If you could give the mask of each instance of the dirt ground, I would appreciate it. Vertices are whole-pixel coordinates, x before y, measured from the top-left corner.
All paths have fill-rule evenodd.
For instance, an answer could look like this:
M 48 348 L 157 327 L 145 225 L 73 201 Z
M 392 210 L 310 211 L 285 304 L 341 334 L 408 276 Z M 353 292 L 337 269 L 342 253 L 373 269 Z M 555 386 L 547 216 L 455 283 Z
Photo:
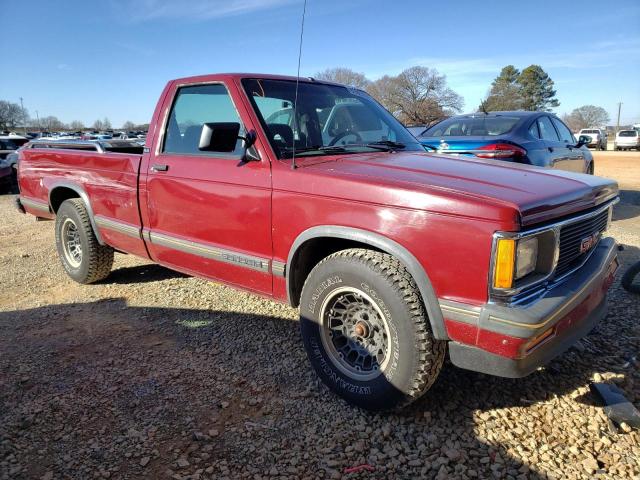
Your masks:
M 609 316 L 591 334 L 543 370 L 519 380 L 495 378 L 446 366 L 436 384 L 423 399 L 400 413 L 374 415 L 351 407 L 320 385 L 306 360 L 293 309 L 216 284 L 178 274 L 131 256 L 117 254 L 113 273 L 107 280 L 91 286 L 76 285 L 63 272 L 55 253 L 53 222 L 38 222 L 13 210 L 13 196 L 0 196 L 0 469 L 0 479 L 117 478 L 374 478 L 640 478 L 640 435 L 612 427 L 587 386 L 593 380 L 614 382 L 640 409 L 639 339 L 640 298 L 622 290 L 618 279 L 611 290 Z M 640 259 L 640 154 L 635 152 L 595 152 L 597 174 L 618 180 L 622 193 L 610 233 L 625 248 L 620 253 L 622 268 Z

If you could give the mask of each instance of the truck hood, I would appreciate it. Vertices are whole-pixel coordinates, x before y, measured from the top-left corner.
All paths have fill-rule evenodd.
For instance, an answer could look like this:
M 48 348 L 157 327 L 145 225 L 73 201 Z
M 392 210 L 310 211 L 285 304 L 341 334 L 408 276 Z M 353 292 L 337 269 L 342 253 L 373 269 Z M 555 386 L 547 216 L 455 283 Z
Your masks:
M 616 181 L 590 175 L 543 168 L 501 161 L 468 157 L 456 157 L 417 152 L 376 153 L 324 157 L 303 165 L 310 171 L 322 172 L 333 178 L 356 177 L 383 188 L 377 191 L 376 198 L 390 205 L 424 208 L 424 202 L 420 205 L 397 204 L 408 198 L 416 199 L 415 195 L 404 196 L 396 194 L 385 197 L 384 193 L 388 187 L 427 193 L 433 198 L 444 197 L 471 200 L 478 210 L 487 204 L 509 207 L 517 211 L 522 226 L 545 222 L 599 205 L 615 197 L 619 191 Z M 430 201 L 425 209 L 431 210 L 443 207 L 442 213 L 453 213 L 447 208 L 456 202 Z M 350 196 L 357 197 L 357 191 L 353 191 Z

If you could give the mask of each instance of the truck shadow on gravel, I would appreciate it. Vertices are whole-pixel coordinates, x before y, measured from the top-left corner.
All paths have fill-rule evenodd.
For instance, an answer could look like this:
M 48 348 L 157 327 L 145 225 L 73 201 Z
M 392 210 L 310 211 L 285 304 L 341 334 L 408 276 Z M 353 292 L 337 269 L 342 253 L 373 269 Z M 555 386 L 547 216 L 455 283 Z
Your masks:
M 624 220 L 631 219 L 640 216 L 640 191 L 634 190 L 620 190 L 620 202 L 614 206 L 613 221 Z
M 169 269 L 157 264 L 145 264 L 131 267 L 125 267 L 113 270 L 107 278 L 97 283 L 100 284 L 135 284 L 160 281 L 176 278 L 187 278 L 188 275 Z
M 185 475 L 209 468 L 200 478 L 236 477 L 277 471 L 296 479 L 308 474 L 339 478 L 344 468 L 365 463 L 373 465 L 374 473 L 346 474 L 344 478 L 394 478 L 499 477 L 544 478 L 548 475 L 586 474 L 580 463 L 590 454 L 604 473 L 616 463 L 611 447 L 603 454 L 582 450 L 576 455 L 568 450 L 575 445 L 587 445 L 606 433 L 606 421 L 589 402 L 576 402 L 575 397 L 588 395 L 588 383 L 596 372 L 617 371 L 632 384 L 640 385 L 637 368 L 630 372 L 619 367 L 637 348 L 639 307 L 616 282 L 612 290 L 612 307 L 606 321 L 546 369 L 516 381 L 467 372 L 447 364 L 433 387 L 422 399 L 399 413 L 372 414 L 352 407 L 329 392 L 310 369 L 300 341 L 297 322 L 281 317 L 230 311 L 128 306 L 123 298 L 111 298 L 89 303 L 55 305 L 0 313 L 0 478 L 35 478 L 52 471 L 55 477 L 84 478 L 105 471 L 117 478 L 128 476 L 164 477 L 168 469 Z M 146 266 L 117 270 L 107 282 L 128 283 L 165 279 L 164 270 Z M 638 403 L 637 386 L 629 398 Z M 624 259 L 638 254 L 627 249 Z

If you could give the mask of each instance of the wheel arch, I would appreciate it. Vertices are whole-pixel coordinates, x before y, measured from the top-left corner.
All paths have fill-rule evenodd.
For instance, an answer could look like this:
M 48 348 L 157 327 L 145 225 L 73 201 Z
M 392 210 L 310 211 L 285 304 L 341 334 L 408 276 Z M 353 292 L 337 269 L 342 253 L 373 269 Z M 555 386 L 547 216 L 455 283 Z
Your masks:
M 100 245 L 105 245 L 95 222 L 94 216 L 89 197 L 84 189 L 79 185 L 69 182 L 57 182 L 50 187 L 49 194 L 49 203 L 51 210 L 54 214 L 57 212 L 60 206 L 64 201 L 73 198 L 80 198 L 84 203 L 88 213 L 90 222 L 97 240 Z
M 338 226 L 315 226 L 304 231 L 297 237 L 291 246 L 287 260 L 286 271 L 286 286 L 289 305 L 298 306 L 302 287 L 310 271 L 317 262 L 305 262 L 300 269 L 300 255 L 305 253 L 305 246 L 332 241 L 331 245 L 339 248 L 327 248 L 322 251 L 322 258 L 341 249 L 357 246 L 374 249 L 389 254 L 396 258 L 407 268 L 417 285 L 428 314 L 430 324 L 435 338 L 441 340 L 448 340 L 444 321 L 438 300 L 429 277 L 420 263 L 411 252 L 395 241 L 377 233 L 350 227 Z

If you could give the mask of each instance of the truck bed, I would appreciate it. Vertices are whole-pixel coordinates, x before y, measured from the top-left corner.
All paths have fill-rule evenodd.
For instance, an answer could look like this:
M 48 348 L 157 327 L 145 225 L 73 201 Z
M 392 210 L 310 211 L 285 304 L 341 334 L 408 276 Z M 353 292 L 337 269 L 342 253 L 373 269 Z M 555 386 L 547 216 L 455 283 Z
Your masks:
M 64 142 L 54 141 L 36 141 L 20 152 L 19 171 L 22 203 L 26 211 L 44 219 L 53 219 L 60 204 L 68 198 L 79 197 L 87 203 L 100 242 L 110 244 L 115 248 L 127 246 L 127 251 L 147 257 L 146 249 L 140 235 L 132 242 L 131 232 L 140 231 L 142 226 L 138 205 L 138 179 L 143 147 L 120 141 L 99 142 L 77 141 Z M 108 227 L 110 218 L 117 218 L 129 227 L 128 233 Z

